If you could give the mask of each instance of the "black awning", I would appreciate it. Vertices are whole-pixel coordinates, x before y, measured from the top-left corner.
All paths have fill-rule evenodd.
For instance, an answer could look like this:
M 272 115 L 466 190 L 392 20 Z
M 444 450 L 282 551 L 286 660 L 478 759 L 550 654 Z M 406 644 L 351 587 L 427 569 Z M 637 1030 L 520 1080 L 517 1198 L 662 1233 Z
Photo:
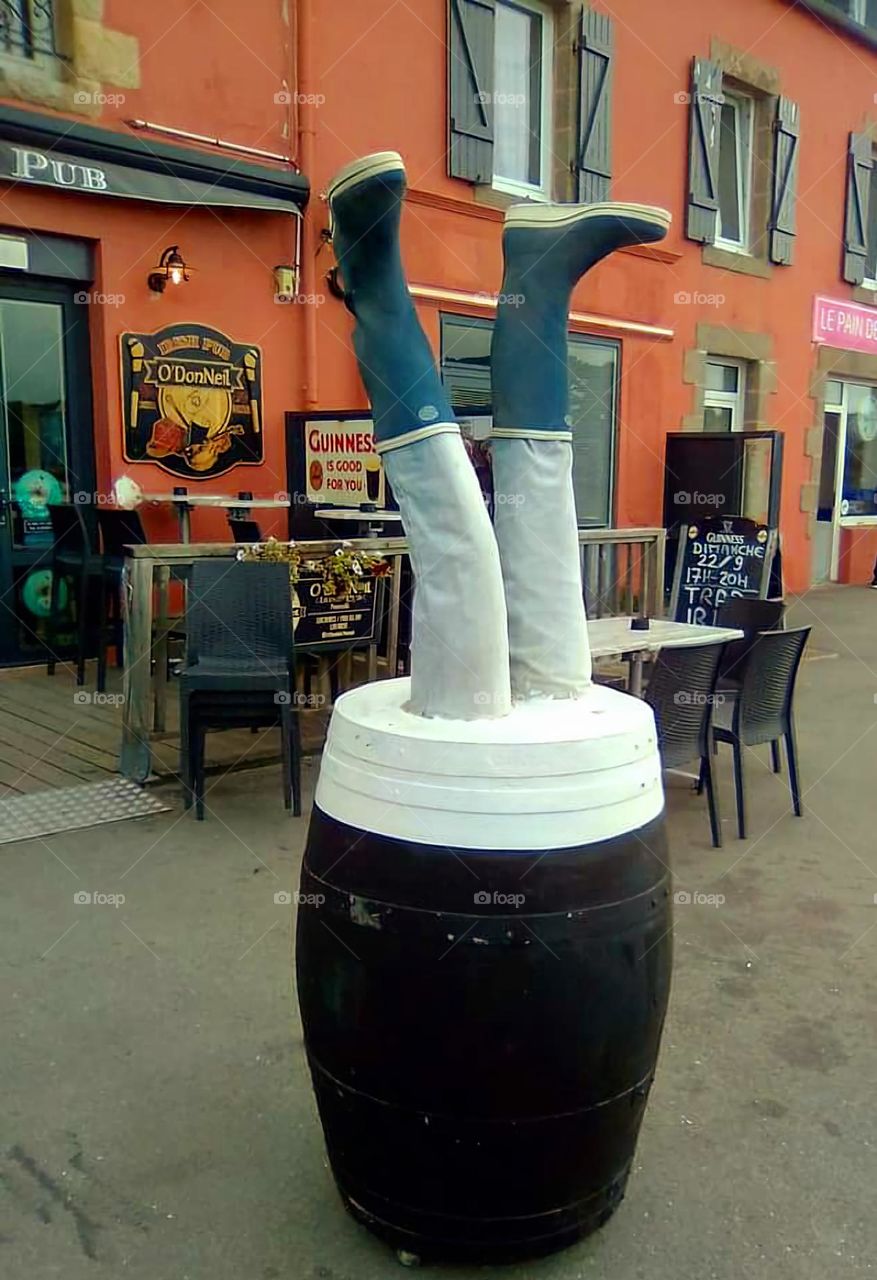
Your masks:
M 254 164 L 237 158 L 170 145 L 18 109 L 0 107 L 0 182 L 24 183 L 60 191 L 191 207 L 198 205 L 292 213 L 299 211 L 308 200 L 309 184 L 305 177 L 289 170 Z

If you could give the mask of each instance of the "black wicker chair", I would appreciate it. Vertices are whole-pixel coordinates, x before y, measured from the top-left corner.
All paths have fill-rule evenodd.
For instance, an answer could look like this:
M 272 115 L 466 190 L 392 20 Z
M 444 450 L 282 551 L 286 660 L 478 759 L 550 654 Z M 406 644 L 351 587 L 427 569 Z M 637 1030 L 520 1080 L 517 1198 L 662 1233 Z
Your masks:
M 280 723 L 283 761 L 284 803 L 298 816 L 301 812 L 300 743 L 294 684 L 292 614 L 288 565 L 281 563 L 222 561 L 193 563 L 186 611 L 187 659 L 180 676 L 180 769 L 187 809 L 194 802 L 198 820 L 204 817 L 204 749 L 207 730 L 235 727 L 262 728 Z
M 780 630 L 784 624 L 785 600 L 765 600 L 748 597 L 734 597 L 721 606 L 716 614 L 715 625 L 743 630 L 746 634 L 743 639 L 726 644 L 719 674 L 719 687 L 728 682 L 740 683 L 745 666 L 746 658 L 758 632 Z
M 89 642 L 90 607 L 102 573 L 101 559 L 96 550 L 91 529 L 86 522 L 82 507 L 78 504 L 58 503 L 48 507 L 52 528 L 53 542 L 51 563 L 52 583 L 50 610 L 46 626 L 47 674 L 54 675 L 57 658 L 57 636 L 62 627 L 61 583 L 65 580 L 75 586 L 75 614 L 77 630 L 76 660 L 77 672 L 76 683 L 80 686 L 84 683 L 86 654 Z
M 263 541 L 262 533 L 258 522 L 252 519 L 242 519 L 229 517 L 228 522 L 235 543 L 250 543 Z
M 738 696 L 718 700 L 713 721 L 714 740 L 732 745 L 739 837 L 746 838 L 743 748 L 771 743 L 774 771 L 778 773 L 779 740 L 785 738 L 793 810 L 796 816 L 802 815 L 796 741 L 792 706 L 796 678 L 811 628 L 758 633 L 749 649 Z
M 699 791 L 706 786 L 713 846 L 721 848 L 722 840 L 718 794 L 713 774 L 710 753 L 710 723 L 718 671 L 723 649 L 722 645 L 711 644 L 682 648 L 661 650 L 654 664 L 645 699 L 655 714 L 662 765 L 666 769 L 677 768 L 696 759 L 700 759 Z
M 99 611 L 97 689 L 102 693 L 105 688 L 108 644 L 112 644 L 121 657 L 122 639 L 121 583 L 126 545 L 143 545 L 148 541 L 138 512 L 118 509 L 101 509 L 96 513 L 101 552 L 101 569 Z

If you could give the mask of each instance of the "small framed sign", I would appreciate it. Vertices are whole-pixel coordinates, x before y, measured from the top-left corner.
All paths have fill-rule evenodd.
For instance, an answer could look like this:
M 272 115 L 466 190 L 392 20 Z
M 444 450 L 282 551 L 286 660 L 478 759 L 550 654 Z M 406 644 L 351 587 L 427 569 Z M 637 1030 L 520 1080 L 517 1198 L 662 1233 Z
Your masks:
M 307 500 L 316 505 L 355 507 L 366 505 L 381 509 L 386 503 L 383 467 L 374 447 L 373 422 L 365 418 L 344 420 L 340 419 L 310 419 L 303 422 L 304 444 L 305 483 Z
M 327 595 L 325 578 L 316 573 L 300 575 L 292 590 L 294 642 L 296 648 L 311 651 L 336 648 L 350 648 L 371 643 L 375 637 L 383 579 L 364 575 L 344 597 Z

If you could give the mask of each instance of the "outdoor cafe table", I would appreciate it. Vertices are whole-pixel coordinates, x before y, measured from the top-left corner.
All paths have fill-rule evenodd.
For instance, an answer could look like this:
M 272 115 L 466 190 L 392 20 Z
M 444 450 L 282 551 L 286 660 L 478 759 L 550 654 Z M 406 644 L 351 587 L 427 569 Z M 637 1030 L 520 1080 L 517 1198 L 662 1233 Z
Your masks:
M 286 497 L 264 498 L 245 498 L 222 495 L 191 493 L 183 494 L 163 493 L 161 494 L 142 494 L 143 502 L 155 505 L 168 504 L 176 508 L 181 542 L 189 544 L 191 531 L 191 510 L 197 507 L 225 509 L 230 512 L 238 511 L 248 516 L 251 510 L 277 509 L 290 508 L 290 500 Z
M 126 547 L 124 588 L 123 726 L 120 769 L 124 776 L 143 783 L 151 771 L 151 733 L 164 731 L 168 683 L 167 672 L 168 640 L 167 606 L 170 578 L 186 579 L 195 560 L 221 558 L 234 559 L 239 548 L 233 543 L 147 544 Z M 387 662 L 389 671 L 395 671 L 400 601 L 398 559 L 407 551 L 404 537 L 351 540 L 348 547 L 387 557 L 395 566 L 390 578 L 387 620 Z M 305 556 L 330 555 L 338 541 L 299 542 L 298 546 Z M 375 642 L 369 647 L 369 679 L 376 675 L 377 652 Z M 156 621 L 160 623 L 156 637 L 153 632 Z
M 629 664 L 629 692 L 638 697 L 642 697 L 642 682 L 643 664 L 646 655 L 664 648 L 679 648 L 710 644 L 720 644 L 744 638 L 744 632 L 732 628 L 684 623 L 663 619 L 651 619 L 648 630 L 631 630 L 631 616 L 613 616 L 588 621 L 588 634 L 592 658 L 611 657 L 623 657 Z

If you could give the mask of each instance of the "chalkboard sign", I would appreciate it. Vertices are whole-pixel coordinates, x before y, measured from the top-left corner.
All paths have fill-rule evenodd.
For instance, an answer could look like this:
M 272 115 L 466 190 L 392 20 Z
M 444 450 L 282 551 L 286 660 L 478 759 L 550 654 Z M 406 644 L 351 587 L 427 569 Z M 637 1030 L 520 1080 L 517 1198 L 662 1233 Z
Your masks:
M 293 615 L 294 641 L 296 648 L 312 651 L 336 647 L 347 648 L 371 643 L 375 635 L 380 580 L 370 576 L 363 577 L 349 594 L 342 598 L 327 596 L 325 580 L 319 575 L 301 574 L 293 588 Z
M 767 594 L 771 565 L 776 547 L 776 531 L 744 518 L 711 517 L 682 526 L 672 596 L 671 614 L 676 621 L 712 626 L 719 608 L 733 597 L 764 598 Z

